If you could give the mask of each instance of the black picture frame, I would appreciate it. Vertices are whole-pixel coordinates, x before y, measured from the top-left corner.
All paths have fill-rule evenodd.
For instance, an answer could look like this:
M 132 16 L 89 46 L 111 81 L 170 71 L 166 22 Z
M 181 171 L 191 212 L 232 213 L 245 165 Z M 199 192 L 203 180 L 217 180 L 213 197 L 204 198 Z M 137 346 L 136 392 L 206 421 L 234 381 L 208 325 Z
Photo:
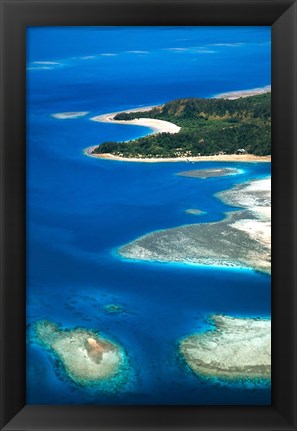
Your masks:
M 297 166 L 296 162 L 297 86 L 297 2 L 292 0 L 210 0 L 182 1 L 72 0 L 1 0 L 1 229 L 1 427 L 3 431 L 26 430 L 195 430 L 296 430 L 296 315 L 296 206 Z M 256 25 L 272 25 L 272 195 L 273 199 L 272 210 L 272 406 L 26 406 L 25 369 L 26 238 L 25 233 L 26 207 L 25 202 L 26 164 L 26 143 L 25 138 L 26 114 L 25 91 L 26 27 L 46 25 Z

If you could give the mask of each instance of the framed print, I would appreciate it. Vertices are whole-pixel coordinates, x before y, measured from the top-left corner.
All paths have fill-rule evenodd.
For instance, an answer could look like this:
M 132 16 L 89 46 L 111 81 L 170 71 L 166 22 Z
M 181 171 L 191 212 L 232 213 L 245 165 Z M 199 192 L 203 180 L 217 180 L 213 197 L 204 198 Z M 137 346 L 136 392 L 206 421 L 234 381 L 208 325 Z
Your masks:
M 2 89 L 2 222 L 1 430 L 42 429 L 258 429 L 296 430 L 296 126 L 296 2 L 284 2 L 165 2 L 69 1 L 58 2 L 2 1 Z

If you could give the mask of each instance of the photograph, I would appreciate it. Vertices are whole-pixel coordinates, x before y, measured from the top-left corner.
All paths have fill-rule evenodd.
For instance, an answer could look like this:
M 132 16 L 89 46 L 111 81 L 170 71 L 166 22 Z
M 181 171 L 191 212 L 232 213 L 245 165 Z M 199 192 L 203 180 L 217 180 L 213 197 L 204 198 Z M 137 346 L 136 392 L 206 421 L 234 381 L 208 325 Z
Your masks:
M 76 405 L 271 406 L 271 90 L 271 26 L 169 26 L 27 26 L 26 32 L 26 405 Z

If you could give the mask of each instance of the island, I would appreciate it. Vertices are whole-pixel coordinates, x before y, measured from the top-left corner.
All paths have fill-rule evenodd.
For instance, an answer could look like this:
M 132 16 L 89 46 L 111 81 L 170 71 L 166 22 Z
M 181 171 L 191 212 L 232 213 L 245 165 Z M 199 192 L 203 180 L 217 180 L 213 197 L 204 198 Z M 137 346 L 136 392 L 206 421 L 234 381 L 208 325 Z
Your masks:
M 265 92 L 253 96 L 228 98 L 211 98 L 207 99 L 195 98 L 178 99 L 160 106 L 131 110 L 126 112 L 109 114 L 92 118 L 96 121 L 111 122 L 118 124 L 139 125 L 150 127 L 154 133 L 134 140 L 126 142 L 104 142 L 99 145 L 92 147 L 91 151 L 86 150 L 86 154 L 102 158 L 121 160 L 142 161 L 155 161 L 202 160 L 206 157 L 222 160 L 257 161 L 270 161 L 271 147 L 271 92 Z
M 191 224 L 153 232 L 139 238 L 134 241 L 119 248 L 118 252 L 121 257 L 127 259 L 161 262 L 195 264 L 227 267 L 250 268 L 270 275 L 271 269 L 271 177 L 237 185 L 231 189 L 218 193 L 217 197 L 229 205 L 237 207 L 237 210 L 228 212 L 223 221 L 199 224 Z
M 62 329 L 55 323 L 48 321 L 37 321 L 34 326 L 34 340 L 52 353 L 57 360 L 59 370 L 62 374 L 73 382 L 84 387 L 91 387 L 111 391 L 117 390 L 117 388 L 127 381 L 128 358 L 123 347 L 95 331 L 83 328 L 67 329 Z
M 194 373 L 203 378 L 213 378 L 228 381 L 251 381 L 257 384 L 270 383 L 271 377 L 271 320 L 259 318 L 241 318 L 222 315 L 214 315 L 209 318 L 214 328 L 205 332 L 197 333 L 187 336 L 179 342 L 179 353 L 186 363 Z

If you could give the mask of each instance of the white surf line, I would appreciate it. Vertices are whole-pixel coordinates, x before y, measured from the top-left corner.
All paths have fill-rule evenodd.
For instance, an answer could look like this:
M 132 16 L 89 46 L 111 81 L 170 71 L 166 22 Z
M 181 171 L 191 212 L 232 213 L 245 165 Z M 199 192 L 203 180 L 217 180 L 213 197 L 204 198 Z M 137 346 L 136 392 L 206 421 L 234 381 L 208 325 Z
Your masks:
M 237 99 L 242 97 L 246 97 L 263 94 L 269 92 L 271 92 L 271 87 L 272 86 L 268 85 L 266 86 L 252 89 L 244 90 L 233 91 L 224 93 L 221 93 L 211 97 L 215 98 L 219 98 L 218 99 L 222 98 L 232 100 Z

